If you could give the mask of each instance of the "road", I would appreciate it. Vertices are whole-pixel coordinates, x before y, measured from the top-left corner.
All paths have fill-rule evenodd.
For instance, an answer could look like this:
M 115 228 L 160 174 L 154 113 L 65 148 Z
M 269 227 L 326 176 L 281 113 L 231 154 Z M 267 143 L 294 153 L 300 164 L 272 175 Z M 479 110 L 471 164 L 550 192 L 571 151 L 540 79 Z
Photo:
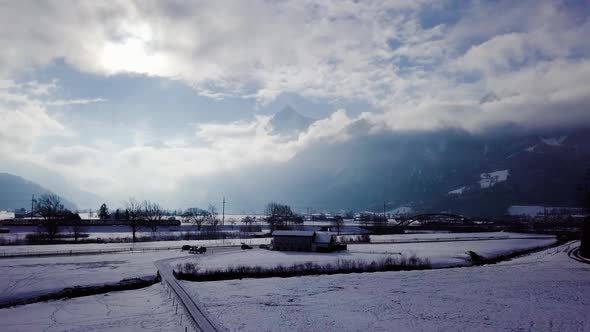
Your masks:
M 208 317 L 204 309 L 202 310 L 189 294 L 184 290 L 182 286 L 174 276 L 173 273 L 173 269 L 169 262 L 179 259 L 176 257 L 157 261 L 154 263 L 158 270 L 163 282 L 169 285 L 176 295 L 179 300 L 186 310 L 195 327 L 199 330 L 205 332 L 216 332 L 222 330 L 216 326 Z

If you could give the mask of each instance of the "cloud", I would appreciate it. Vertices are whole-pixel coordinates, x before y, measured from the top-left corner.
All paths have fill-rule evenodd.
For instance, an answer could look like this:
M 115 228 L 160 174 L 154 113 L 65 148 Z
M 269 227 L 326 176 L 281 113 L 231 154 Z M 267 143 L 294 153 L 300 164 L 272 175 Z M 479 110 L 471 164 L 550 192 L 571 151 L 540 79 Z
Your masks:
M 196 2 L 122 1 L 98 2 L 22 1 L 6 3 L 0 14 L 0 43 L 11 47 L 0 55 L 0 151 L 5 159 L 14 155 L 70 176 L 87 189 L 114 195 L 136 191 L 173 190 L 184 177 L 238 173 L 244 167 L 286 162 L 313 145 L 347 142 L 359 135 L 373 135 L 386 131 L 456 127 L 474 131 L 508 123 L 529 127 L 588 124 L 590 120 L 590 44 L 586 42 L 590 29 L 589 11 L 575 8 L 565 1 L 469 1 L 456 8 L 438 1 L 223 1 Z M 106 77 L 127 73 L 161 77 L 186 83 L 199 95 L 218 100 L 231 97 L 253 99 L 264 106 L 285 93 L 344 105 L 358 101 L 372 105 L 380 111 L 351 116 L 342 109 L 319 121 L 295 138 L 273 136 L 267 116 L 254 116 L 250 120 L 188 124 L 194 131 L 191 136 L 176 136 L 171 140 L 153 135 L 141 120 L 125 129 L 136 133 L 133 143 L 116 142 L 106 133 L 81 144 L 75 125 L 67 126 L 53 110 L 64 106 L 81 107 L 85 104 L 106 102 L 106 98 L 56 98 L 60 80 L 44 81 L 35 77 L 35 70 L 58 60 L 77 70 Z

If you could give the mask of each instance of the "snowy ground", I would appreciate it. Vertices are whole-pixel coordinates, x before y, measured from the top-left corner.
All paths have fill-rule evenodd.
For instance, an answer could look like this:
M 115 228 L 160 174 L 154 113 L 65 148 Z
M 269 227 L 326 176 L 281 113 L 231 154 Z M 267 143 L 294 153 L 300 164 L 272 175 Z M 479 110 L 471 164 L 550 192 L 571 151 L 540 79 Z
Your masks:
M 322 264 L 333 263 L 340 259 L 352 260 L 377 261 L 388 256 L 398 257 L 402 254 L 408 256 L 415 255 L 421 258 L 429 258 L 434 267 L 445 267 L 469 264 L 467 251 L 473 251 L 487 258 L 503 255 L 534 248 L 547 246 L 556 242 L 555 237 L 549 236 L 542 239 L 531 238 L 527 239 L 510 239 L 448 242 L 440 242 L 385 244 L 349 244 L 347 251 L 332 253 L 298 252 L 286 252 L 258 249 L 239 251 L 230 251 L 214 255 L 191 256 L 181 260 L 183 262 L 189 261 L 196 262 L 201 269 L 213 270 L 238 265 L 261 266 L 267 267 L 281 264 L 285 266 L 298 263 L 313 262 Z
M 439 232 L 435 233 L 426 233 L 404 234 L 376 235 L 371 235 L 370 238 L 372 243 L 383 242 L 393 242 L 414 241 L 418 241 L 422 240 L 426 241 L 449 240 L 483 239 L 533 238 L 545 237 L 550 238 L 554 237 L 551 235 L 546 235 L 530 233 L 497 232 L 486 232 L 464 233 L 446 233 Z
M 113 292 L 106 294 L 77 298 L 64 301 L 51 301 L 4 309 L 0 310 L 0 330 L 5 331 L 21 332 L 42 331 L 50 332 L 55 331 L 184 331 L 184 325 L 180 325 L 179 316 L 175 314 L 175 308 L 159 283 L 147 288 L 129 291 Z
M 68 287 L 101 285 L 107 283 L 115 283 L 128 278 L 138 278 L 156 275 L 157 270 L 154 265 L 153 261 L 177 256 L 182 257 L 188 255 L 179 251 L 157 251 L 159 252 L 110 254 L 66 257 L 18 258 L 0 259 L 0 303 L 4 303 L 12 300 L 35 297 L 56 292 Z
M 76 252 L 83 252 L 88 251 L 93 252 L 103 250 L 132 250 L 153 249 L 158 248 L 162 249 L 169 248 L 179 248 L 183 245 L 191 245 L 212 247 L 221 246 L 237 245 L 244 243 L 253 245 L 266 244 L 270 244 L 270 238 L 255 238 L 251 239 L 236 239 L 214 240 L 193 240 L 187 241 L 183 240 L 171 241 L 143 242 L 131 243 L 114 243 L 74 244 L 50 245 L 18 245 L 0 246 L 0 256 L 19 254 L 40 253 L 67 252 L 71 251 Z
M 210 315 L 232 331 L 273 331 L 278 330 L 309 331 L 360 331 L 586 331 L 590 331 L 590 321 L 587 314 L 590 296 L 590 266 L 570 259 L 566 254 L 570 246 L 566 245 L 500 264 L 463 268 L 420 271 L 371 273 L 288 278 L 250 279 L 215 282 L 182 282 L 184 288 L 203 303 Z

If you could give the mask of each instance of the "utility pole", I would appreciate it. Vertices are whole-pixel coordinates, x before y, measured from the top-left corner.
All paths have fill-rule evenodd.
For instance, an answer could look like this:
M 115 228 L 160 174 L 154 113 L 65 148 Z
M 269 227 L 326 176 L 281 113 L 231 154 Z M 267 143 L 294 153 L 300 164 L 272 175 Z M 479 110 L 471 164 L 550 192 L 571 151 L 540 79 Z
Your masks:
M 32 223 L 33 216 L 34 204 L 34 194 L 32 195 L 31 204 L 30 219 L 31 225 Z
M 225 209 L 226 199 L 225 201 L 225 196 L 223 196 L 222 213 L 222 226 L 224 226 Z

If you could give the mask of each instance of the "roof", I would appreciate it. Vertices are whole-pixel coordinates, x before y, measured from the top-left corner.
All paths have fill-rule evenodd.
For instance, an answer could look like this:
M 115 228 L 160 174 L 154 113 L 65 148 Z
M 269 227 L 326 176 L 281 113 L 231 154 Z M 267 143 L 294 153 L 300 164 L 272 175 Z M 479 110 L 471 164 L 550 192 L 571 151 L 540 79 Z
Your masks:
M 316 237 L 314 242 L 317 243 L 330 243 L 332 239 L 332 233 L 324 232 L 315 232 Z
M 302 237 L 313 237 L 314 233 L 314 231 L 301 231 L 281 230 L 277 230 L 272 233 L 273 236 L 283 236 Z

